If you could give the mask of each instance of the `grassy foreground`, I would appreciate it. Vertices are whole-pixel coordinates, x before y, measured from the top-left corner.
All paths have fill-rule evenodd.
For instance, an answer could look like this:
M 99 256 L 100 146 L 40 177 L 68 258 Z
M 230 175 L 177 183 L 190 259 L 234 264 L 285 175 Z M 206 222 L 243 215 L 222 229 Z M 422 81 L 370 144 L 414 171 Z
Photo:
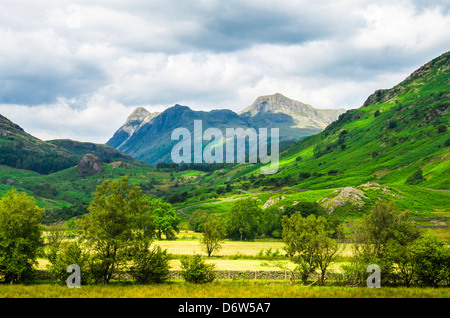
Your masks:
M 134 285 L 114 284 L 106 286 L 82 286 L 78 289 L 69 289 L 68 287 L 51 284 L 19 285 L 0 285 L 0 298 L 6 298 L 450 298 L 450 288 L 429 288 L 383 287 L 378 289 L 363 287 L 323 287 L 292 285 L 284 283 L 269 283 L 265 282 L 249 283 L 229 282 L 225 281 L 202 285 L 175 282 L 158 285 Z

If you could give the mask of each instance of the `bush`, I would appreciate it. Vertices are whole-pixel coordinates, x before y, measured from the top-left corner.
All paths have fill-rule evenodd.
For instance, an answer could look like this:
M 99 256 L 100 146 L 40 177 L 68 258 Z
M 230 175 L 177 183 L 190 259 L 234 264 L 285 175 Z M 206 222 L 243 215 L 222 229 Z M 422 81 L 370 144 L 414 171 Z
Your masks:
M 62 285 L 66 285 L 66 280 L 68 276 L 67 269 L 68 265 L 75 264 L 79 266 L 81 271 L 81 284 L 87 283 L 90 279 L 89 271 L 88 266 L 88 256 L 84 253 L 80 244 L 76 242 L 64 243 L 60 244 L 58 250 L 54 256 L 49 258 L 51 265 L 49 268 L 49 271 L 52 277 L 56 280 Z
M 306 179 L 310 177 L 311 177 L 311 173 L 307 172 L 301 172 L 299 175 L 300 178 L 302 179 Z
M 437 286 L 438 282 L 445 281 L 448 283 L 450 275 L 448 266 L 450 256 L 449 249 L 444 242 L 435 236 L 428 235 L 416 241 L 413 247 L 414 253 L 414 265 L 416 272 L 418 282 L 427 286 Z
M 170 273 L 169 268 L 170 255 L 168 255 L 167 250 L 162 250 L 160 246 L 155 246 L 153 249 L 143 248 L 139 250 L 134 253 L 133 258 L 134 264 L 130 269 L 133 279 L 137 282 L 141 284 L 156 283 L 161 283 L 165 281 L 169 278 Z
M 395 120 L 391 120 L 390 122 L 389 120 L 388 129 L 392 129 L 397 127 L 397 122 Z
M 374 114 L 374 117 L 378 117 L 380 115 L 380 111 L 378 110 L 376 110 Z
M 334 175 L 335 175 L 339 173 L 339 171 L 337 170 L 330 170 L 329 172 L 328 170 L 328 175 L 331 175 L 329 176 Z
M 419 183 L 425 180 L 422 174 L 422 170 L 420 168 L 417 170 L 411 175 L 407 178 L 406 183 L 410 185 L 414 185 Z
M 440 124 L 442 125 L 438 126 L 438 133 L 443 133 L 447 131 L 447 128 L 445 124 Z
M 447 147 L 450 147 L 450 138 L 446 140 L 444 144 L 446 148 Z
M 181 259 L 181 275 L 185 280 L 186 282 L 198 284 L 201 283 L 207 283 L 211 282 L 215 279 L 215 275 L 212 271 L 214 268 L 214 264 L 206 264 L 199 254 L 193 256 L 193 258 L 187 259 Z

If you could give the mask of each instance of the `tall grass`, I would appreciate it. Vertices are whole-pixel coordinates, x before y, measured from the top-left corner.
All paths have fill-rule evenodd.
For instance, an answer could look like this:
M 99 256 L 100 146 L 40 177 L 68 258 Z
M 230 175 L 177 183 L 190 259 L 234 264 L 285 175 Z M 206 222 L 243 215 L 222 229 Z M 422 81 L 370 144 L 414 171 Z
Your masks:
M 106 286 L 82 286 L 78 289 L 71 289 L 67 287 L 48 284 L 25 285 L 0 285 L 0 298 L 23 298 L 450 298 L 450 288 L 425 288 L 385 287 L 372 289 L 365 287 L 332 287 L 328 286 L 320 287 L 308 287 L 297 285 L 290 285 L 286 283 L 260 282 L 254 283 L 244 282 L 217 282 L 199 285 L 177 282 L 158 285 L 138 285 L 114 284 Z

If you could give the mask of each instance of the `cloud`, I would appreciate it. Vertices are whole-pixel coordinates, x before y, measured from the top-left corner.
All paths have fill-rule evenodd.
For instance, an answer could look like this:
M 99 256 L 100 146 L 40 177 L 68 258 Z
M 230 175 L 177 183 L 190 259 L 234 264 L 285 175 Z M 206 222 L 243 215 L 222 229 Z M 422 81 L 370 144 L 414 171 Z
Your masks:
M 134 107 L 143 106 L 152 111 L 162 110 L 177 103 L 199 109 L 230 108 L 238 112 L 250 104 L 259 96 L 277 92 L 319 108 L 358 108 L 375 89 L 392 87 L 426 62 L 448 50 L 450 46 L 450 5 L 448 1 L 403 0 L 399 1 L 345 0 L 340 1 L 322 0 L 317 1 L 219 0 L 179 1 L 174 0 L 130 1 L 45 0 L 37 2 L 3 0 L 0 7 L 0 112 L 42 139 L 67 138 L 105 142 L 123 122 Z
M 83 101 L 82 107 L 79 100 L 69 100 L 62 98 L 58 99 L 56 103 L 36 106 L 32 107 L 24 105 L 0 104 L 0 113 L 9 119 L 20 125 L 24 130 L 43 140 L 60 139 L 71 139 L 88 142 L 105 143 L 112 135 L 123 123 L 123 118 L 126 118 L 134 109 L 96 95 Z

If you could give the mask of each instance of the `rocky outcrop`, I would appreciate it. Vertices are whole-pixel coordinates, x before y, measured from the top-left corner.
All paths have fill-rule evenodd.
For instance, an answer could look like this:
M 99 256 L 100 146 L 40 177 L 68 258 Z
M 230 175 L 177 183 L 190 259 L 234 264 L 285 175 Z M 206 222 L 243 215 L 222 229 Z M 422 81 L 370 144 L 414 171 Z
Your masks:
M 280 200 L 282 200 L 285 198 L 282 196 L 280 197 L 278 197 L 274 199 L 270 199 L 267 201 L 265 203 L 262 207 L 262 209 L 265 209 L 273 205 Z
M 80 176 L 91 176 L 100 173 L 104 171 L 103 165 L 100 159 L 94 155 L 90 154 L 87 154 L 83 156 L 78 165 L 78 172 Z
M 361 206 L 365 204 L 362 198 L 367 199 L 369 198 L 364 195 L 364 191 L 361 190 L 354 187 L 345 187 L 341 189 L 337 189 L 333 192 L 338 193 L 335 197 L 327 197 L 317 202 L 324 207 L 331 213 L 337 208 L 346 205 L 348 202 L 354 205 Z

